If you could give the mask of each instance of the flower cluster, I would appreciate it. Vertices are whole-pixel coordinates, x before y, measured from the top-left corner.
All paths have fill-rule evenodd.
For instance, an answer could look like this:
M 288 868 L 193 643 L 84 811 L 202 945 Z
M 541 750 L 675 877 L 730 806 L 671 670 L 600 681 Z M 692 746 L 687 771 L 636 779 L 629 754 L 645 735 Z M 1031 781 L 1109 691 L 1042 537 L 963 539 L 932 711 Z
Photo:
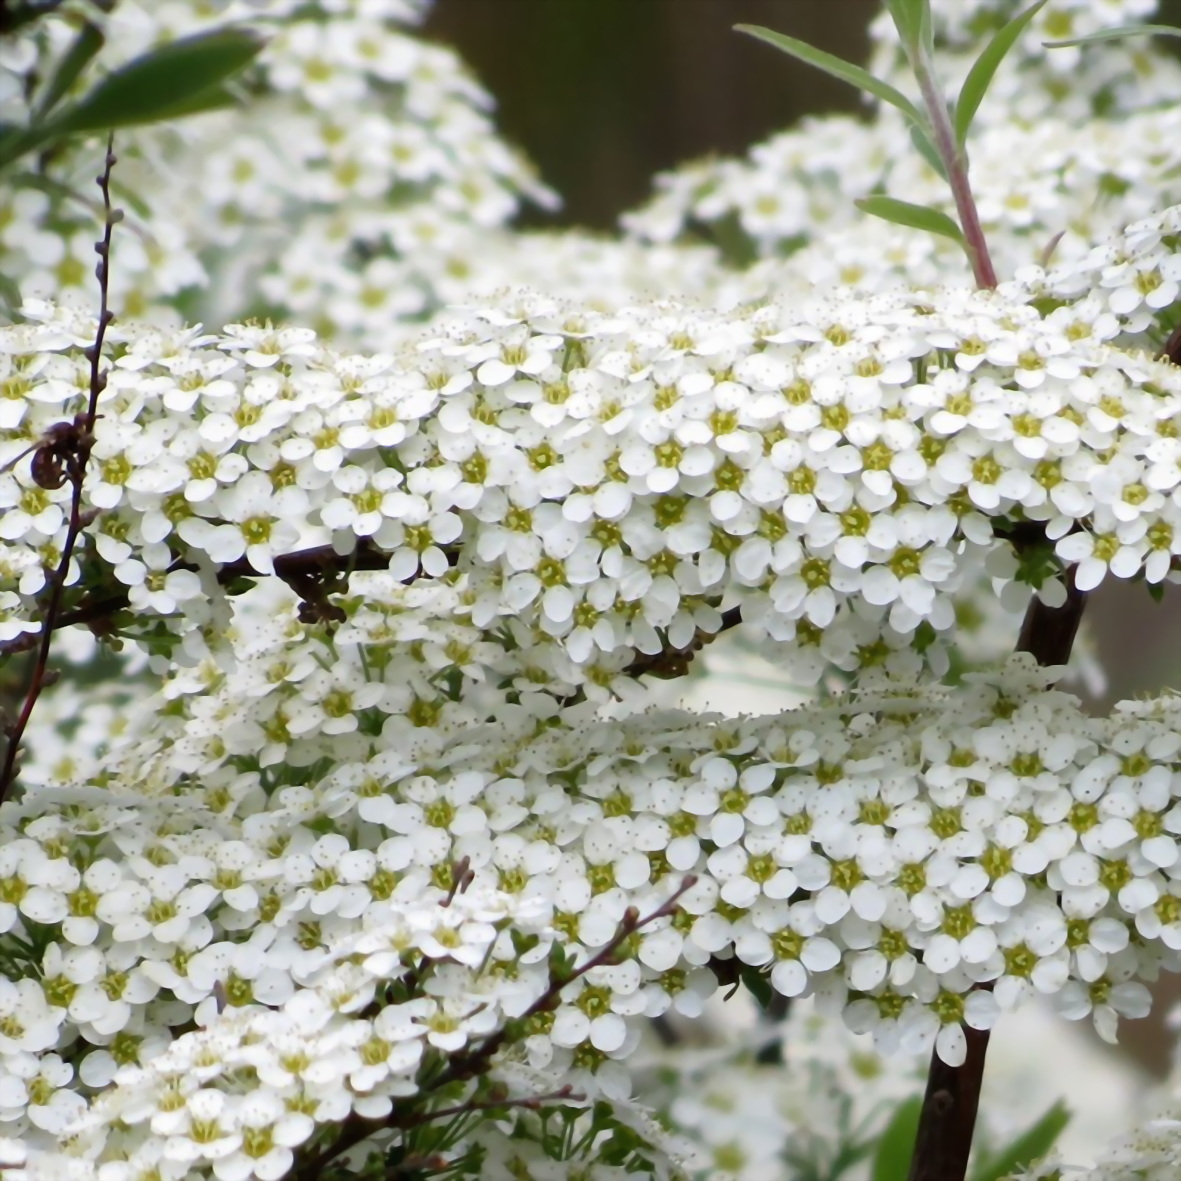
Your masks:
M 311 315 L 321 330 L 365 337 L 373 327 L 438 306 L 435 279 L 446 276 L 443 242 L 508 222 L 523 199 L 549 204 L 554 200 L 525 162 L 498 137 L 487 112 L 492 102 L 452 51 L 413 35 L 425 5 L 417 0 L 380 0 L 358 5 L 271 0 L 214 5 L 186 2 L 161 5 L 122 0 L 111 14 L 95 14 L 107 37 L 99 63 L 112 69 L 154 45 L 218 27 L 247 24 L 269 39 L 250 76 L 250 99 L 243 108 L 201 115 L 176 124 L 129 130 L 119 134 L 120 182 L 130 192 L 152 195 L 147 212 L 135 211 L 111 276 L 115 304 L 124 314 L 177 320 L 176 307 L 223 322 L 262 308 L 285 317 Z M 26 296 L 89 302 L 93 233 L 88 212 L 71 198 L 89 184 L 95 166 L 93 142 L 54 154 L 47 183 L 10 187 L 0 197 L 0 237 L 5 249 L 5 272 Z M 31 79 L 46 76 L 68 52 L 77 31 L 70 16 L 50 15 L 23 29 L 3 58 L 0 90 L 13 92 L 13 115 L 37 94 Z
M 1076 566 L 1076 586 L 1087 591 L 1108 575 L 1163 580 L 1181 551 L 1181 369 L 1117 342 L 1147 330 L 1177 284 L 1173 212 L 1138 227 L 1079 267 L 1024 274 L 1005 293 L 925 292 L 747 305 L 724 315 L 666 303 L 599 314 L 524 295 L 511 307 L 472 310 L 394 355 L 342 356 L 317 342 L 310 330 L 238 325 L 215 337 L 123 327 L 99 416 L 83 502 L 88 560 L 71 575 L 80 610 L 105 601 L 130 605 L 141 633 L 165 619 L 176 633 L 211 624 L 232 573 L 269 574 L 294 550 L 377 554 L 396 579 L 448 581 L 466 617 L 485 636 L 523 628 L 534 665 L 551 684 L 606 684 L 639 653 L 681 649 L 722 626 L 727 612 L 795 650 L 801 670 L 862 665 L 884 633 L 900 649 L 923 627 L 946 631 L 955 622 L 950 597 L 971 564 L 1036 525 L 1045 562 Z M 49 428 L 76 409 L 88 380 L 88 320 L 45 304 L 27 309 L 41 321 L 2 331 L 6 424 L 0 438 L 0 531 L 6 543 L 0 605 L 4 637 L 34 627 L 47 564 L 64 536 L 70 487 L 44 487 L 34 453 Z M 1023 545 L 1005 571 L 1056 593 L 1051 575 L 1023 573 Z
M 733 720 L 663 712 L 602 720 L 589 704 L 559 707 L 546 695 L 476 686 L 446 707 L 406 695 L 429 684 L 432 642 L 387 574 L 370 574 L 362 597 L 387 619 L 385 640 L 329 639 L 296 620 L 291 598 L 242 642 L 235 677 L 219 679 L 211 662 L 169 684 L 175 707 L 149 702 L 150 725 L 87 778 L 32 790 L 0 835 L 0 945 L 9 977 L 0 993 L 0 1066 L 13 1101 L 3 1117 L 36 1149 L 45 1131 L 83 1159 L 206 1162 L 219 1177 L 277 1177 L 318 1126 L 355 1114 L 376 1121 L 419 1096 L 429 1055 L 456 1057 L 494 1037 L 498 1054 L 607 1098 L 627 1097 L 626 1063 L 648 1018 L 673 1011 L 694 1017 L 730 970 L 759 972 L 785 996 L 809 996 L 887 1050 L 930 1048 L 954 1063 L 965 1052 L 961 1021 L 982 1029 L 1035 992 L 1112 1038 L 1118 1017 L 1147 1011 L 1146 980 L 1181 963 L 1181 723 L 1177 699 L 1124 707 L 1109 719 L 1089 719 L 1027 659 L 952 691 L 883 680 L 847 699 L 770 718 Z M 616 939 L 629 914 L 657 914 L 678 890 L 678 910 L 634 931 L 611 958 L 570 981 L 539 1011 L 556 961 L 584 965 Z
M 542 929 L 545 906 L 474 891 L 427 903 L 405 878 L 380 906 L 367 891 L 365 917 L 348 940 L 317 948 L 310 932 L 329 911 L 318 905 L 298 923 L 258 921 L 247 940 L 205 943 L 201 929 L 217 906 L 190 902 L 198 886 L 156 894 L 148 920 L 159 938 L 175 947 L 172 956 L 119 973 L 108 958 L 106 972 L 80 971 L 81 960 L 104 958 L 92 948 L 47 957 L 62 970 L 48 981 L 68 994 L 71 1012 L 91 1009 L 86 1036 L 100 1045 L 77 1066 L 78 1082 L 98 1097 L 87 1112 L 77 1092 L 58 1092 L 75 1102 L 47 1112 L 29 1103 L 29 1122 L 37 1129 L 70 1134 L 77 1157 L 113 1156 L 108 1139 L 113 1124 L 121 1128 L 118 1155 L 140 1169 L 152 1165 L 177 1178 L 191 1168 L 211 1167 L 216 1177 L 278 1179 L 290 1171 L 295 1151 L 324 1126 L 354 1116 L 376 1121 L 410 1105 L 421 1089 L 418 1079 L 441 1070 L 454 1076 L 463 1052 L 521 1015 L 549 984 L 544 958 L 518 955 L 504 929 L 510 917 L 517 944 L 532 929 Z M 234 910 L 274 874 L 243 856 L 260 850 L 241 845 L 237 859 L 225 843 L 211 848 L 220 875 L 221 909 Z M 305 853 L 313 876 L 303 887 L 305 894 L 329 866 L 355 881 L 365 881 L 362 851 L 325 857 L 323 841 Z M 197 999 L 198 1030 L 178 1036 L 167 1028 L 169 1004 Z M 132 874 L 97 903 L 101 911 L 135 887 Z M 287 926 L 287 967 L 275 934 Z M 156 865 L 156 886 L 179 866 Z M 117 923 L 125 936 L 137 919 L 130 913 Z M 170 903 L 176 912 L 173 920 L 157 921 Z M 289 849 L 287 865 L 295 870 L 298 856 Z M 316 986 L 296 988 L 293 975 Z M 121 997 L 108 1000 L 127 977 Z

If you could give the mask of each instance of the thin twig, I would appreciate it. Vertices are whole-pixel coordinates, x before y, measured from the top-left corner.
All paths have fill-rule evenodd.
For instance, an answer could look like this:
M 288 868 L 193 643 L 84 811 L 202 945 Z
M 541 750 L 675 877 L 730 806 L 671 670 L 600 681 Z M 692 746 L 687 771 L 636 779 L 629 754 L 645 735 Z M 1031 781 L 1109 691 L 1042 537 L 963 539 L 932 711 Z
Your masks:
M 362 537 L 353 551 L 342 555 L 331 544 L 275 556 L 274 574 L 302 595 L 309 593 L 309 588 L 339 579 L 354 571 L 378 571 L 388 569 L 390 554 L 378 549 Z M 84 599 L 73 609 L 60 613 L 53 622 L 54 629 L 80 624 L 100 628 L 119 612 L 130 607 L 126 590 L 99 597 Z M 226 586 L 244 578 L 263 578 L 268 576 L 255 570 L 246 558 L 221 565 L 215 576 L 219 585 Z M 22 635 L 0 644 L 0 655 L 7 655 L 30 649 L 41 633 L 33 633 L 34 641 Z M 168 570 L 195 569 L 191 563 L 177 561 Z M 454 565 L 458 555 L 456 550 L 445 550 L 450 563 Z M 409 583 L 417 580 L 420 571 L 402 581 Z
M 5 799 L 14 782 L 20 744 L 40 694 L 46 682 L 51 647 L 77 540 L 91 517 L 82 511 L 83 485 L 94 438 L 99 399 L 106 384 L 106 375 L 102 368 L 102 351 L 106 330 L 114 317 L 109 307 L 109 272 L 112 229 L 122 218 L 122 211 L 112 208 L 110 196 L 111 173 L 115 163 L 112 134 L 108 139 L 103 171 L 96 180 L 103 197 L 104 221 L 102 238 L 94 245 L 98 258 L 95 271 L 99 287 L 99 311 L 95 341 L 85 352 L 90 364 L 89 400 L 85 413 L 39 448 L 33 463 L 41 462 L 41 481 L 50 480 L 49 487 L 60 487 L 61 464 L 72 486 L 70 515 L 60 560 L 52 578 L 49 600 L 41 626 L 37 656 L 22 711 L 8 732 L 4 761 L 0 773 L 0 803 Z
M 345 588 L 334 585 L 356 571 L 379 571 L 388 569 L 390 554 L 378 548 L 367 538 L 360 538 L 355 548 L 343 556 L 330 544 L 279 555 L 274 558 L 274 574 L 300 595 L 301 602 L 323 614 L 325 596 Z M 694 657 L 706 644 L 741 622 L 740 608 L 734 607 L 722 613 L 721 625 L 715 633 L 698 629 L 690 643 L 680 648 L 670 646 L 658 653 L 637 655 L 624 670 L 625 674 L 636 678 L 649 674 L 664 677 L 684 675 Z M 53 630 L 75 625 L 87 625 L 99 631 L 121 611 L 128 609 L 130 601 L 126 590 L 83 600 L 69 611 L 59 611 L 48 627 Z M 221 566 L 214 575 L 219 585 L 226 586 L 244 578 L 262 578 L 267 576 L 254 569 L 245 557 Z M 42 640 L 45 623 L 41 632 L 28 633 L 0 643 L 0 657 L 30 650 Z M 455 547 L 442 547 L 451 566 L 458 562 L 459 552 Z M 177 561 L 169 570 L 194 569 L 191 563 Z M 402 581 L 408 584 L 419 580 L 421 569 Z
M 641 654 L 636 656 L 623 671 L 626 675 L 636 678 L 649 673 L 663 679 L 669 679 L 685 675 L 695 655 L 724 631 L 731 629 L 741 623 L 741 609 L 735 606 L 722 613 L 722 622 L 717 631 L 711 632 L 698 628 L 689 643 L 682 647 L 668 647 L 655 654 Z
M 434 1109 L 424 1115 L 424 1122 L 482 1110 L 494 1110 L 514 1108 L 529 1110 L 538 1110 L 544 1103 L 568 1100 L 576 1102 L 583 1102 L 587 1096 L 574 1091 L 573 1085 L 567 1084 L 556 1091 L 534 1096 L 513 1099 L 507 1098 L 482 1101 L 470 1101 L 447 1108 Z
M 558 1007 L 562 991 L 570 984 L 596 968 L 612 963 L 619 948 L 634 933 L 654 921 L 677 912 L 680 897 L 697 883 L 697 877 L 688 874 L 674 893 L 658 908 L 643 918 L 633 906 L 626 910 L 612 939 L 593 957 L 565 974 L 551 970 L 550 981 L 545 991 L 511 1026 L 519 1028 L 533 1017 Z M 408 1130 L 436 1117 L 433 1113 L 405 1107 L 376 1122 L 351 1114 L 341 1123 L 337 1137 L 290 1174 L 291 1181 L 318 1181 L 326 1165 L 376 1133 L 385 1130 Z M 464 1082 L 485 1073 L 509 1036 L 510 1026 L 505 1026 L 471 1049 L 452 1055 L 443 1071 L 430 1082 L 430 1092 L 436 1092 L 453 1083 Z M 453 1110 L 454 1114 L 481 1106 L 504 1106 L 503 1104 L 464 1104 Z

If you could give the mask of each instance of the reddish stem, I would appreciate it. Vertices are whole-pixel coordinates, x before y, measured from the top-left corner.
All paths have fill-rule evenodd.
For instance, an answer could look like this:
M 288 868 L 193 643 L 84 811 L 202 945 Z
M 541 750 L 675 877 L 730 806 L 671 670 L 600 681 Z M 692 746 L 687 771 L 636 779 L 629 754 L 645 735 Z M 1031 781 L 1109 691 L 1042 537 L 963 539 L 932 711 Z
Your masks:
M 998 282 L 969 182 L 966 156 L 956 140 L 947 105 L 935 81 L 932 63 L 921 49 L 913 58 L 914 71 L 931 125 L 936 150 L 947 171 L 947 177 L 954 199 L 965 246 L 972 266 L 977 286 L 982 289 L 994 289 Z

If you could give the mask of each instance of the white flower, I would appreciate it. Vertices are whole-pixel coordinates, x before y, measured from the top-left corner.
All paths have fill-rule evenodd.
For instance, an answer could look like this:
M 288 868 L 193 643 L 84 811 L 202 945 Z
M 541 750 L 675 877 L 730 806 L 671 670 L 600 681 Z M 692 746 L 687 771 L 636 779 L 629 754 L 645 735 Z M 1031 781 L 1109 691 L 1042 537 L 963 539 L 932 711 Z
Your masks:
M 1150 994 L 1145 986 L 1137 982 L 1127 981 L 1116 983 L 1104 976 L 1090 982 L 1068 981 L 1054 997 L 1055 1009 L 1069 1019 L 1076 1020 L 1091 1014 L 1096 1030 L 1105 1041 L 1115 1044 L 1119 1016 L 1137 1018 L 1147 1014 L 1151 1003 Z
M 1055 551 L 1065 562 L 1078 563 L 1075 574 L 1075 585 L 1082 591 L 1092 590 L 1102 582 L 1108 571 L 1117 577 L 1129 577 L 1141 567 L 1144 551 L 1126 543 L 1116 533 L 1097 535 L 1082 531 L 1060 539 L 1055 546 Z
M 183 569 L 171 569 L 174 563 L 171 552 L 165 544 L 157 543 L 143 547 L 140 559 L 131 559 L 116 566 L 114 570 L 116 578 L 129 587 L 128 599 L 131 609 L 162 615 L 174 614 L 190 601 L 203 597 L 205 593 L 200 576 L 194 571 Z
M 300 536 L 299 523 L 306 513 L 307 497 L 301 488 L 287 487 L 275 492 L 266 473 L 253 471 L 243 476 L 237 483 L 216 493 L 209 507 L 220 515 L 226 523 L 216 524 L 203 517 L 186 517 L 178 527 L 178 534 L 191 545 L 206 552 L 218 565 L 232 562 L 244 556 L 258 573 L 273 573 L 275 556 L 294 549 Z
M 929 1051 L 932 1045 L 941 1060 L 951 1066 L 962 1066 L 967 1054 L 967 1040 L 963 1026 L 978 1030 L 989 1030 L 999 1017 L 999 1005 L 990 991 L 974 990 L 964 995 L 950 991 L 940 991 L 931 999 L 930 1007 L 912 1005 L 905 1009 L 899 1023 L 902 1047 L 910 1052 Z

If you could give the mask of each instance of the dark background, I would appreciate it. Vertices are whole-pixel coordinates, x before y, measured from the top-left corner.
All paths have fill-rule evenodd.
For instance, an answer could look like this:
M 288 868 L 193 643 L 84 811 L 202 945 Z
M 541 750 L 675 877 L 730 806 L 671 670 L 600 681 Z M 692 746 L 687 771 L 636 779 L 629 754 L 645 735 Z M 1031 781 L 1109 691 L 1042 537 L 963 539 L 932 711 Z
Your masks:
M 765 25 L 852 60 L 863 61 L 868 51 L 867 24 L 878 8 L 877 0 L 436 0 L 425 26 L 428 36 L 455 47 L 497 99 L 499 128 L 540 167 L 543 178 L 563 196 L 564 206 L 556 219 L 533 218 L 534 223 L 612 228 L 619 213 L 645 200 L 654 173 L 711 153 L 735 155 L 808 112 L 857 109 L 860 97 L 853 89 L 732 30 L 737 23 Z
M 612 228 L 619 213 L 645 200 L 654 173 L 709 154 L 736 155 L 805 114 L 860 109 L 860 96 L 850 87 L 732 29 L 738 23 L 764 25 L 861 64 L 868 54 L 867 25 L 880 8 L 879 0 L 434 0 L 424 28 L 428 36 L 456 48 L 497 100 L 500 130 L 540 167 L 543 178 L 564 197 L 564 207 L 556 217 L 533 216 L 532 223 Z M 1157 23 L 1181 26 L 1181 0 L 1160 0 Z M 1181 41 L 1157 38 L 1155 49 L 1180 53 Z
M 436 0 L 425 27 L 428 36 L 455 47 L 497 100 L 497 123 L 506 137 L 523 149 L 565 203 L 555 215 L 528 214 L 523 224 L 612 229 L 620 213 L 646 200 L 654 173 L 706 155 L 736 155 L 806 114 L 859 109 L 856 91 L 731 29 L 738 22 L 765 25 L 862 64 L 868 52 L 867 24 L 879 7 L 877 0 Z M 1104 711 L 1116 700 L 1181 686 L 1181 587 L 1169 586 L 1163 603 L 1153 603 L 1143 586 L 1109 579 L 1095 596 L 1087 612 L 1111 686 L 1107 698 L 1089 704 Z M 1172 1001 L 1181 998 L 1177 977 L 1167 977 L 1151 1019 L 1121 1024 L 1121 1045 L 1156 1073 L 1164 1073 L 1174 1038 L 1160 1025 Z M 1181 0 L 1163 0 L 1157 21 L 1181 25 Z M 1169 50 L 1179 42 L 1157 40 L 1156 47 Z

